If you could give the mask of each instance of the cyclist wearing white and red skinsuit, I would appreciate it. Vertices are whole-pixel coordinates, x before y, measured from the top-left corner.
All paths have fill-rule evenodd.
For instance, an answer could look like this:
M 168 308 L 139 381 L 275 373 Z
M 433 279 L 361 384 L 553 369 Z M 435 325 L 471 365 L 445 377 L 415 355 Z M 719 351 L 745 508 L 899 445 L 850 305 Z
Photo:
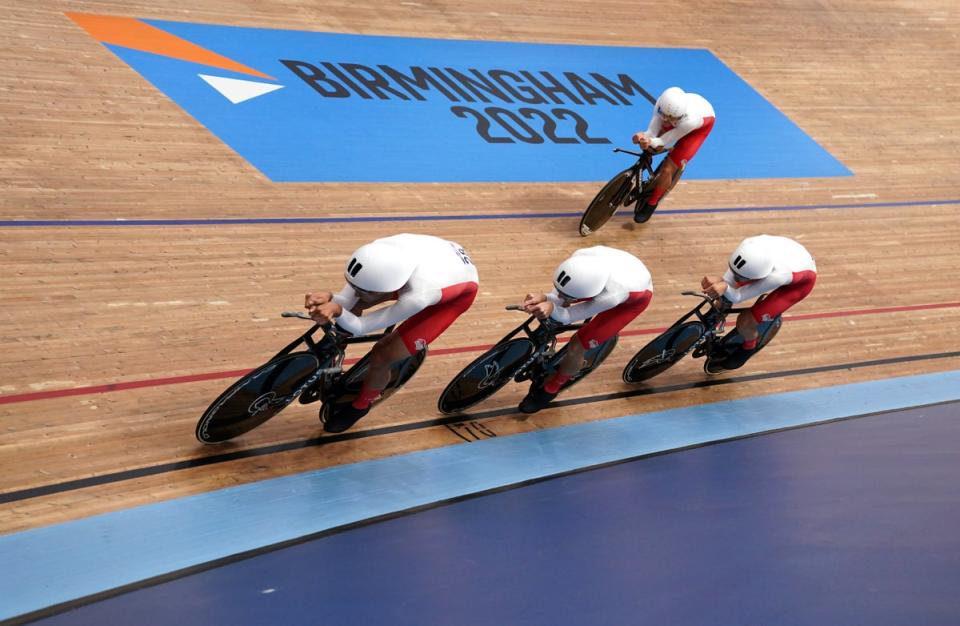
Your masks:
M 344 276 L 348 282 L 339 294 L 324 291 L 307 294 L 305 305 L 312 318 L 321 323 L 336 322 L 339 327 L 355 335 L 365 334 L 396 324 L 401 324 L 392 333 L 378 342 L 371 351 L 369 368 L 360 393 L 347 411 L 356 411 L 355 421 L 367 413 L 390 379 L 390 366 L 424 348 L 446 330 L 474 302 L 478 287 L 478 273 L 468 255 L 459 244 L 433 236 L 413 234 L 399 234 L 373 241 L 355 251 L 346 265 Z M 365 315 L 359 315 L 363 310 L 388 300 L 397 300 L 394 304 Z
M 604 246 L 596 246 L 576 251 L 555 270 L 554 277 L 554 291 L 549 294 L 527 294 L 521 306 L 528 312 L 542 319 L 549 317 L 562 324 L 568 324 L 588 318 L 593 318 L 581 327 L 569 341 L 567 353 L 555 372 L 541 386 L 533 387 L 520 404 L 520 410 L 525 413 L 533 413 L 545 407 L 559 392 L 560 388 L 581 369 L 586 350 L 599 346 L 617 333 L 646 309 L 652 298 L 653 287 L 650 273 L 638 258 L 624 251 Z
M 670 87 L 661 94 L 654 106 L 654 112 L 646 131 L 635 133 L 632 140 L 647 151 L 655 153 L 669 150 L 667 157 L 658 169 L 656 178 L 652 182 L 652 191 L 636 205 L 634 218 L 635 222 L 642 223 L 647 221 L 656 209 L 660 201 L 678 182 L 687 164 L 697 152 L 711 131 L 716 117 L 712 104 L 699 94 L 685 92 L 678 87 Z
M 808 296 L 816 283 L 817 271 L 815 261 L 806 248 L 794 240 L 781 236 L 760 235 L 744 239 L 730 257 L 727 270 L 722 278 L 706 275 L 701 282 L 702 289 L 712 297 L 722 297 L 732 304 L 742 302 L 767 294 L 746 311 L 742 312 L 737 318 L 737 329 L 744 338 L 743 351 L 744 362 L 756 347 L 758 336 L 757 324 L 772 320 Z

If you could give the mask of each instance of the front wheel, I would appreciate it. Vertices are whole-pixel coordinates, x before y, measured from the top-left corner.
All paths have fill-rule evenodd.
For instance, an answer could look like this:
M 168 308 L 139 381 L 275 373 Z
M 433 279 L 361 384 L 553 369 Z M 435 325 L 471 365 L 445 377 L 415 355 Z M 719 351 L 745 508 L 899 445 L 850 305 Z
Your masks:
M 449 415 L 460 413 L 491 396 L 513 378 L 520 368 L 529 360 L 535 349 L 533 342 L 525 338 L 517 338 L 496 345 L 472 362 L 456 375 L 443 391 L 438 400 L 438 409 L 441 413 Z
M 317 357 L 309 352 L 297 352 L 279 357 L 248 373 L 222 393 L 206 410 L 197 424 L 195 433 L 198 440 L 203 443 L 216 443 L 225 441 L 245 433 L 267 421 L 292 402 L 304 389 L 315 381 L 316 377 L 322 375 Z
M 635 173 L 632 168 L 620 172 L 607 183 L 595 197 L 585 211 L 581 219 L 579 227 L 580 235 L 585 237 L 598 230 L 615 214 L 617 210 L 629 198 L 633 185 L 632 179 Z
M 685 356 L 696 344 L 706 332 L 705 324 L 694 320 L 668 330 L 653 340 L 635 354 L 623 371 L 623 381 L 629 383 L 638 383 L 658 375 L 671 367 Z

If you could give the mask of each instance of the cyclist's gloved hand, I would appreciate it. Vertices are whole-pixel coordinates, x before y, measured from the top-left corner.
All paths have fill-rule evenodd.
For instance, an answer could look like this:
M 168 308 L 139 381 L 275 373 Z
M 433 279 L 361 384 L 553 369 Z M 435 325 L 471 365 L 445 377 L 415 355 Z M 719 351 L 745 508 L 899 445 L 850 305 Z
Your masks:
M 343 313 L 342 306 L 335 302 L 332 301 L 310 306 L 307 307 L 310 318 L 319 323 L 323 324 L 332 322 Z
M 701 282 L 701 287 L 706 294 L 712 298 L 718 298 L 724 294 L 729 286 L 721 277 L 713 276 L 704 276 Z
M 637 144 L 644 150 L 650 150 L 650 140 L 645 133 L 641 132 L 636 132 L 632 137 L 632 142 Z
M 312 308 L 332 301 L 334 295 L 329 291 L 319 291 L 305 294 L 305 307 L 308 311 Z
M 522 309 L 526 312 L 533 315 L 541 320 L 547 319 L 553 311 L 554 303 L 550 302 L 545 294 L 541 294 L 528 293 L 521 304 Z

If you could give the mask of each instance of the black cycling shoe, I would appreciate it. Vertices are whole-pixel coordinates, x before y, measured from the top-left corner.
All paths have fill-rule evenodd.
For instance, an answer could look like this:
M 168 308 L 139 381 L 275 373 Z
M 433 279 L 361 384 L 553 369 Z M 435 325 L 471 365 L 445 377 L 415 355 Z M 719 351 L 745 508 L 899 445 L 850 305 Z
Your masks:
M 528 414 L 536 413 L 547 406 L 559 394 L 547 392 L 543 387 L 537 387 L 529 392 L 520 403 L 518 408 L 522 412 Z
M 370 407 L 363 409 L 358 409 L 349 404 L 334 406 L 330 404 L 326 404 L 321 408 L 320 415 L 320 419 L 324 426 L 324 431 L 332 433 L 340 433 L 350 428 L 370 411 Z
M 752 349 L 748 350 L 741 347 L 738 347 L 729 354 L 723 361 L 723 367 L 728 370 L 732 370 L 737 369 L 743 366 L 757 351 L 756 349 Z
M 704 365 L 704 371 L 709 374 L 719 374 L 727 371 L 739 369 L 758 351 L 756 349 L 746 350 L 741 347 L 737 347 L 718 358 L 708 358 Z
M 648 221 L 657 208 L 657 204 L 652 205 L 645 203 L 638 203 L 638 206 L 634 210 L 634 215 L 633 219 L 635 223 L 644 223 Z

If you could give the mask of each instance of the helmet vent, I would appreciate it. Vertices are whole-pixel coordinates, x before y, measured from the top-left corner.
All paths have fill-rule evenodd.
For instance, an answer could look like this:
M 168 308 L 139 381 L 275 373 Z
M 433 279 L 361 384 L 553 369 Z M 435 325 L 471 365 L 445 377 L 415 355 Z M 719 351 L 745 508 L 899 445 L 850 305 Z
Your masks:
M 357 260 L 354 256 L 349 263 L 347 269 L 347 273 L 352 277 L 356 277 L 356 276 L 362 268 L 363 264 L 357 262 Z
M 742 269 L 745 264 L 746 264 L 746 260 L 742 258 L 743 257 L 738 255 L 734 261 L 733 264 L 737 270 Z
M 571 278 L 565 271 L 561 271 L 557 278 L 557 282 L 560 287 L 564 287 L 570 282 Z

